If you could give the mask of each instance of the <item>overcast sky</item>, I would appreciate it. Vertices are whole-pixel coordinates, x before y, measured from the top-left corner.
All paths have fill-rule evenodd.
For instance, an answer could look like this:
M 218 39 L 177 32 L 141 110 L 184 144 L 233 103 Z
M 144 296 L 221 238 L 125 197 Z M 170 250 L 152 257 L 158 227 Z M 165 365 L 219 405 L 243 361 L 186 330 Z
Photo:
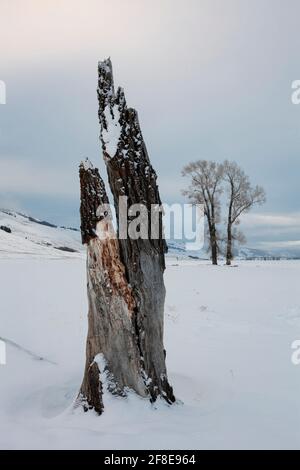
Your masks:
M 229 159 L 237 161 L 250 176 L 253 183 L 263 185 L 267 193 L 267 204 L 250 214 L 244 224 L 249 246 L 295 246 L 300 244 L 299 178 L 300 174 L 300 107 L 291 103 L 291 83 L 300 77 L 300 4 L 298 0 L 0 0 L 0 80 L 5 81 L 7 89 L 7 105 L 0 105 L 0 206 L 23 210 L 37 217 L 68 225 L 78 225 L 79 192 L 78 187 L 78 163 L 87 155 L 105 173 L 100 150 L 96 92 L 98 60 L 111 56 L 116 84 L 124 86 L 128 104 L 138 110 L 142 128 L 152 162 L 157 172 L 162 199 L 166 202 L 183 201 L 180 192 L 186 182 L 180 175 L 183 165 L 192 160 L 204 158 L 218 160 Z

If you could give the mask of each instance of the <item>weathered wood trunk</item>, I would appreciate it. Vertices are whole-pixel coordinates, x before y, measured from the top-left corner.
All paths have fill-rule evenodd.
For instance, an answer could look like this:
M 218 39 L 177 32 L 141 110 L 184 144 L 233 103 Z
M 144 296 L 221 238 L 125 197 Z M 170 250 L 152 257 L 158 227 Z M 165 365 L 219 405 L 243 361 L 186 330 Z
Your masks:
M 136 110 L 127 107 L 123 90 L 119 87 L 115 94 L 111 61 L 109 59 L 99 63 L 98 68 L 99 79 L 98 83 L 99 117 L 101 132 L 100 136 L 102 144 L 103 153 L 107 168 L 110 187 L 113 195 L 119 224 L 119 241 L 121 258 L 126 268 L 126 276 L 132 288 L 136 304 L 135 315 L 136 335 L 143 364 L 143 370 L 150 394 L 153 401 L 160 395 L 164 397 L 170 403 L 175 400 L 172 389 L 168 383 L 163 342 L 165 289 L 163 275 L 165 268 L 165 254 L 167 247 L 161 229 L 157 239 L 151 238 L 151 208 L 161 205 L 155 172 L 151 165 L 141 131 Z M 120 233 L 120 197 L 127 198 L 128 207 L 137 204 L 143 204 L 147 209 L 147 239 L 133 239 L 126 233 Z M 126 212 L 125 217 L 130 221 L 131 217 Z
M 123 90 L 119 88 L 115 94 L 110 59 L 99 63 L 99 78 L 98 91 L 102 149 L 107 168 L 110 187 L 114 198 L 118 225 L 118 238 L 115 237 L 110 211 L 102 207 L 108 200 L 103 182 L 97 169 L 86 163 L 80 165 L 81 199 L 81 230 L 83 243 L 87 245 L 87 276 L 88 280 L 89 322 L 85 373 L 78 400 L 87 409 L 94 409 L 100 414 L 103 410 L 103 387 L 100 376 L 105 371 L 109 381 L 108 387 L 111 392 L 120 395 L 125 395 L 128 387 L 143 397 L 149 396 L 152 402 L 161 395 L 169 404 L 175 401 L 172 388 L 169 384 L 167 376 L 163 338 L 165 289 L 163 277 L 165 266 L 165 254 L 167 247 L 162 234 L 162 217 L 159 211 L 159 237 L 151 238 L 151 209 L 157 208 L 161 203 L 156 180 L 156 175 L 150 163 L 135 110 L 127 108 Z M 143 204 L 146 208 L 147 237 L 133 239 L 121 229 L 120 218 L 125 218 L 125 222 L 131 221 L 134 214 L 122 213 L 120 196 L 125 197 L 128 207 L 134 204 Z
M 85 409 L 94 408 L 99 414 L 103 411 L 102 388 L 100 374 L 106 371 L 109 379 L 108 387 L 110 392 L 120 395 L 126 395 L 126 388 L 131 388 L 142 396 L 147 396 L 147 392 L 142 375 L 141 361 L 137 344 L 133 322 L 135 302 L 131 288 L 128 284 L 125 274 L 125 269 L 120 259 L 118 242 L 115 236 L 109 209 L 104 207 L 102 211 L 98 209 L 109 203 L 103 183 L 97 170 L 86 164 L 80 164 L 81 197 L 81 222 L 82 240 L 87 246 L 87 284 L 89 309 L 88 318 L 88 333 L 86 351 L 86 364 L 84 377 L 80 392 L 79 398 Z

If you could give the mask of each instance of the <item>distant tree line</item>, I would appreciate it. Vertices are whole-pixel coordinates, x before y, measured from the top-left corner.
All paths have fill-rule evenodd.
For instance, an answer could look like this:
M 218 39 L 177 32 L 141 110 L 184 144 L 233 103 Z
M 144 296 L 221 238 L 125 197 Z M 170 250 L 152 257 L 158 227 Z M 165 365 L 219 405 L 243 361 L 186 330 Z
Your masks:
M 190 181 L 188 188 L 182 192 L 189 200 L 193 204 L 203 204 L 204 208 L 204 213 L 207 223 L 207 228 L 212 264 L 218 265 L 218 255 L 224 253 L 226 257 L 226 264 L 230 265 L 233 258 L 234 249 L 234 243 L 245 243 L 245 238 L 242 232 L 238 228 L 240 221 L 240 216 L 244 213 L 248 212 L 255 204 L 260 205 L 264 203 L 266 199 L 265 190 L 260 186 L 252 186 L 249 178 L 238 164 L 234 162 L 226 160 L 222 163 L 218 163 L 214 161 L 200 160 L 190 163 L 183 168 L 182 175 L 188 177 Z M 226 208 L 225 214 L 225 234 L 220 229 L 220 225 L 222 221 L 222 214 L 223 204 Z

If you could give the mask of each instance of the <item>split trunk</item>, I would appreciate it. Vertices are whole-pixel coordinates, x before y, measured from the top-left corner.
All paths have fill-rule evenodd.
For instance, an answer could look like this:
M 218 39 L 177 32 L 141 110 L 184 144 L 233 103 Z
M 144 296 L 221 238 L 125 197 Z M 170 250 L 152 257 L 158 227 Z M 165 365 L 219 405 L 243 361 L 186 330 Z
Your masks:
M 87 246 L 87 266 L 89 313 L 89 325 L 85 374 L 79 397 L 86 409 L 93 408 L 100 414 L 104 409 L 102 374 L 106 373 L 109 391 L 124 396 L 130 388 L 140 395 L 154 401 L 161 395 L 169 404 L 175 401 L 172 388 L 168 381 L 165 360 L 166 354 L 163 343 L 165 289 L 163 277 L 165 266 L 165 254 L 167 247 L 163 237 L 160 207 L 161 203 L 154 169 L 151 165 L 141 131 L 136 110 L 127 107 L 123 90 L 119 87 L 116 93 L 114 89 L 111 60 L 99 62 L 98 71 L 99 75 L 98 88 L 100 135 L 110 188 L 113 195 L 118 224 L 117 237 L 114 232 L 110 210 L 105 208 L 108 202 L 104 184 L 97 169 L 86 163 L 80 165 L 81 195 L 81 222 L 82 240 Z M 134 204 L 144 205 L 146 217 L 138 219 L 145 226 L 140 228 L 141 237 L 131 237 L 127 229 L 140 212 L 131 209 Z M 158 210 L 159 229 L 154 239 L 151 233 L 151 216 Z

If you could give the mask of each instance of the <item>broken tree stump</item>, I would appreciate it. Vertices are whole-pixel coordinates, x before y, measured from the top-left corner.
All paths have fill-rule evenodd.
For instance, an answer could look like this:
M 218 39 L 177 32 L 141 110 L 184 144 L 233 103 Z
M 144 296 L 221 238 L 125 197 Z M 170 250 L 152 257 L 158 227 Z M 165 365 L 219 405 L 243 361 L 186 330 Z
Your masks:
M 160 396 L 170 404 L 175 401 L 173 390 L 168 381 L 165 361 L 166 355 L 163 343 L 165 288 L 163 279 L 167 246 L 162 233 L 162 214 L 159 209 L 161 202 L 154 169 L 151 165 L 135 110 L 127 107 L 124 92 L 120 87 L 115 93 L 111 62 L 109 58 L 98 64 L 98 90 L 100 133 L 104 160 L 106 164 L 110 188 L 113 195 L 117 218 L 117 237 L 114 231 L 110 210 L 104 207 L 109 203 L 104 184 L 97 169 L 87 162 L 80 164 L 81 206 L 81 224 L 82 242 L 87 245 L 87 276 L 88 282 L 89 318 L 85 372 L 79 398 L 85 409 L 95 409 L 100 415 L 104 408 L 101 378 L 105 368 L 109 383 L 109 392 L 124 396 L 130 388 L 143 397 L 148 396 L 153 403 Z M 136 214 L 130 208 L 136 204 L 144 206 L 147 216 L 136 225 L 144 223 L 147 228 L 139 226 L 141 237 L 131 237 L 128 229 Z M 158 236 L 153 237 L 151 231 L 152 208 L 158 209 L 159 225 Z M 126 231 L 121 223 L 121 218 L 125 219 Z M 125 198 L 126 204 L 125 210 L 123 202 Z

